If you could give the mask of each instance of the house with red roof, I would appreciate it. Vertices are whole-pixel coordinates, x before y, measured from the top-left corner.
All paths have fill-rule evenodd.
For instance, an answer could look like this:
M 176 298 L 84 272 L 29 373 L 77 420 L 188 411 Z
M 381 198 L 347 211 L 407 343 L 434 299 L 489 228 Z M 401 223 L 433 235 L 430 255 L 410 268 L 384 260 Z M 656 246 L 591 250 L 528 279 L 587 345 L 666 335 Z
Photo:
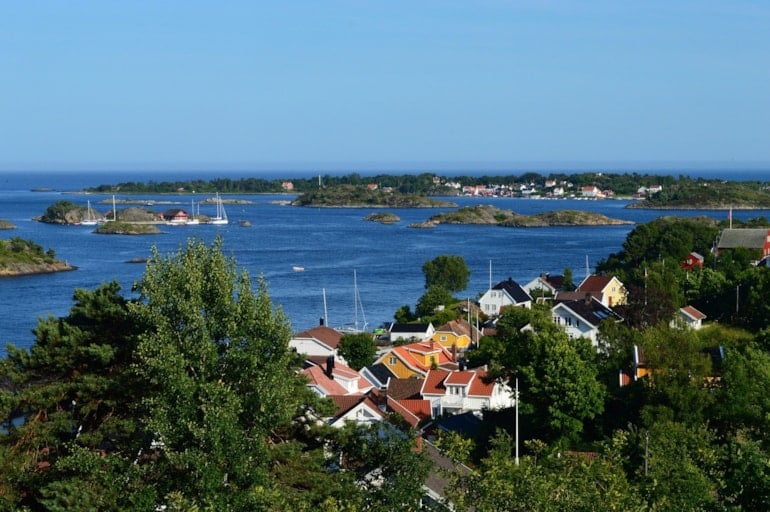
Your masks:
M 594 297 L 598 298 L 604 305 L 611 308 L 618 305 L 622 305 L 627 303 L 627 291 L 623 283 L 614 276 L 598 275 L 588 275 L 578 286 L 576 291 L 582 295 L 590 294 Z
M 492 378 L 486 371 L 466 370 L 450 371 L 442 369 L 434 369 L 429 371 L 423 383 L 421 394 L 423 398 L 430 401 L 434 418 L 445 413 L 455 414 L 470 411 L 481 411 L 487 409 L 499 409 L 512 407 L 515 403 L 512 389 L 507 384 Z
M 373 388 L 372 384 L 361 376 L 358 372 L 350 368 L 341 362 L 337 361 L 330 354 L 323 363 L 319 364 L 312 359 L 308 360 L 307 367 L 300 372 L 308 379 L 307 386 L 323 397 L 334 395 L 363 395 Z
M 333 355 L 339 360 L 345 362 L 337 353 L 337 348 L 342 337 L 341 333 L 322 324 L 320 325 L 293 335 L 289 343 L 290 347 L 300 354 L 304 354 L 310 356 L 324 356 Z
M 374 364 L 384 364 L 397 378 L 417 378 L 425 376 L 433 368 L 457 369 L 457 364 L 451 352 L 439 343 L 432 340 L 428 340 L 394 347 L 380 356 Z

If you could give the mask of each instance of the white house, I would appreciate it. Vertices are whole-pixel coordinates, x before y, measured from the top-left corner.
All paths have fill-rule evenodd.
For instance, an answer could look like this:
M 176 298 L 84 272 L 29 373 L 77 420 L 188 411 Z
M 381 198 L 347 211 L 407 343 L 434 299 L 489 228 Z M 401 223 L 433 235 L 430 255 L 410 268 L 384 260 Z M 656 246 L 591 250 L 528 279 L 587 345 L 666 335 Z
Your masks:
M 450 371 L 439 369 L 429 370 L 421 390 L 422 399 L 430 400 L 434 418 L 446 412 L 453 414 L 470 411 L 481 411 L 487 409 L 499 409 L 511 407 L 515 404 L 512 389 L 506 384 L 490 378 L 488 372 L 470 370 Z
M 483 294 L 479 301 L 479 306 L 482 312 L 489 316 L 495 316 L 500 314 L 502 308 L 512 306 L 531 308 L 532 298 L 517 282 L 510 278 L 497 284 Z
M 554 296 L 562 289 L 564 278 L 562 275 L 552 275 L 545 273 L 546 274 L 541 274 L 536 278 L 526 284 L 522 287 L 529 295 L 536 298 L 545 294 L 552 296 Z
M 622 321 L 621 317 L 594 297 L 587 295 L 585 299 L 559 302 L 551 309 L 554 323 L 564 328 L 570 338 L 584 337 L 590 339 L 594 346 L 598 348 L 598 333 L 601 322 L 608 319 L 617 322 Z
M 702 322 L 707 316 L 692 306 L 688 305 L 679 309 L 676 314 L 670 325 L 673 327 L 686 328 L 696 330 L 702 329 Z
M 435 332 L 435 329 L 432 323 L 392 323 L 389 329 L 389 337 L 391 342 L 406 340 L 421 341 L 432 337 Z
M 339 361 L 346 362 L 337 353 L 337 348 L 342 337 L 341 333 L 324 325 L 320 325 L 310 329 L 296 334 L 290 339 L 289 346 L 297 351 L 298 353 L 310 356 L 321 356 L 325 357 L 331 355 L 335 356 Z
M 352 422 L 361 425 L 370 425 L 381 421 L 385 418 L 385 414 L 368 395 L 348 395 L 344 396 L 334 395 L 330 397 L 337 406 L 337 410 L 332 417 L 328 419 L 329 425 L 339 428 L 343 427 L 347 422 Z

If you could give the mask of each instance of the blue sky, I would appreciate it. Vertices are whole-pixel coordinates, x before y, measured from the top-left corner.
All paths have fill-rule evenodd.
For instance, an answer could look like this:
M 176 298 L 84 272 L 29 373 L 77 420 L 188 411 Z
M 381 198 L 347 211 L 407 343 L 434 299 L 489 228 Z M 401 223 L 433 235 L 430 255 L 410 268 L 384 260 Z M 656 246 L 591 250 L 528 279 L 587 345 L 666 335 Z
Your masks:
M 603 165 L 615 168 L 698 167 L 770 168 L 770 2 L 762 1 L 460 1 L 224 1 L 27 1 L 0 3 L 0 170 L 185 169 L 257 170 L 294 169 L 392 170 L 577 168 Z

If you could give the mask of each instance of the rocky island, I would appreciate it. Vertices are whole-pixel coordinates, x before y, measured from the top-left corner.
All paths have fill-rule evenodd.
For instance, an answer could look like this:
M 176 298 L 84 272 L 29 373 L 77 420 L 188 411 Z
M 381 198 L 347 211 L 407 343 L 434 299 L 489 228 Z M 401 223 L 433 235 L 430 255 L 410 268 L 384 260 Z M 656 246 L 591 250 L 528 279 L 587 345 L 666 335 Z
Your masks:
M 294 206 L 325 207 L 350 208 L 438 208 L 457 207 L 455 203 L 447 201 L 438 200 L 415 194 L 405 194 L 395 191 L 388 191 L 352 185 L 340 185 L 335 187 L 323 188 L 302 194 L 290 203 Z
M 43 247 L 33 242 L 17 237 L 6 240 L 0 240 L 0 277 L 8 277 L 74 270 L 77 268 L 63 261 L 56 260 L 53 250 L 44 251 Z
M 364 220 L 372 222 L 377 222 L 383 224 L 393 224 L 398 223 L 401 219 L 396 215 L 392 213 L 372 213 L 363 218 Z
M 16 226 L 12 223 L 11 222 L 6 220 L 0 219 L 0 230 L 9 230 L 16 229 Z
M 477 205 L 462 208 L 456 211 L 439 214 L 431 217 L 427 222 L 433 224 L 466 224 L 491 225 L 509 227 L 541 227 L 564 226 L 598 226 L 635 224 L 631 221 L 613 219 L 601 214 L 577 210 L 562 210 L 543 213 L 529 216 L 518 214 L 510 210 L 503 210 L 490 205 Z

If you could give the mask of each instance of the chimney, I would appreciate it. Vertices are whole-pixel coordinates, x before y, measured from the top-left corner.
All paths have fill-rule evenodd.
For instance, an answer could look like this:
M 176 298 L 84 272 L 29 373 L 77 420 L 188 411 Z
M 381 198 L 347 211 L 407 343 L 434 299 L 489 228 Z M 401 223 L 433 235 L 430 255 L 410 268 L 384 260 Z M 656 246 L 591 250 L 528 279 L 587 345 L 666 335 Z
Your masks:
M 326 361 L 326 375 L 331 379 L 333 379 L 334 360 L 334 356 L 332 355 L 328 355 Z
M 466 362 L 464 359 L 460 359 L 459 362 L 459 371 L 465 371 L 466 369 Z
M 590 292 L 585 294 L 585 304 L 590 305 L 592 301 L 592 295 Z
M 319 320 L 319 324 L 320 326 L 324 326 L 325 322 L 325 321 L 324 317 L 320 317 Z

